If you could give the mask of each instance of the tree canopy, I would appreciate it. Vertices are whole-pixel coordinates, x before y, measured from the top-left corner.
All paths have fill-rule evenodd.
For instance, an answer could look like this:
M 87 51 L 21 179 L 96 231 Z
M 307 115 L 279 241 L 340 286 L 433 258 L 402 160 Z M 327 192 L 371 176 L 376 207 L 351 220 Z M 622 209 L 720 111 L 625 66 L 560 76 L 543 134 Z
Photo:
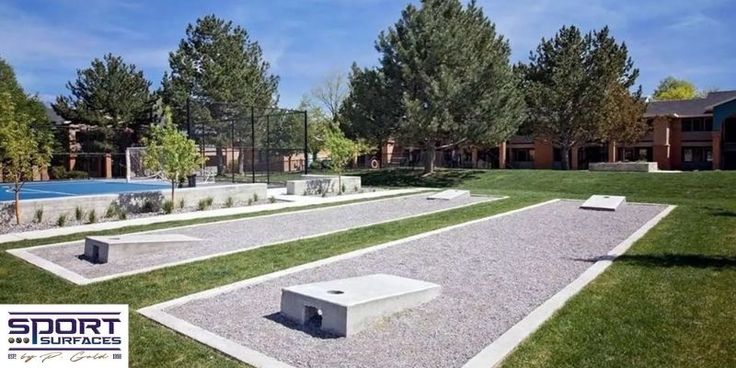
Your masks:
M 15 195 L 15 211 L 16 223 L 20 224 L 21 213 L 20 206 L 20 192 L 25 182 L 33 178 L 34 169 L 40 170 L 48 165 L 51 158 L 52 146 L 48 138 L 48 132 L 33 128 L 31 117 L 24 112 L 21 103 L 21 109 L 17 109 L 15 99 L 11 92 L 0 91 L 0 166 L 2 170 L 3 180 L 13 183 L 11 188 Z
M 646 128 L 642 121 L 644 106 L 641 97 L 641 89 L 634 93 L 630 92 L 638 76 L 638 70 L 634 67 L 625 44 L 617 44 L 607 28 L 584 35 L 578 28 L 564 26 L 552 39 L 542 39 L 535 52 L 530 53 L 529 63 L 518 65 L 518 71 L 523 75 L 531 129 L 534 135 L 547 140 L 560 147 L 563 169 L 570 168 L 569 153 L 572 148 L 595 140 L 607 141 L 620 139 L 628 141 L 642 134 Z
M 515 132 L 523 120 L 523 97 L 518 88 L 518 82 L 509 63 L 510 49 L 509 42 L 497 33 L 494 25 L 473 0 L 466 7 L 458 0 L 424 0 L 419 7 L 408 5 L 395 25 L 380 34 L 376 46 L 382 58 L 376 74 L 365 74 L 367 86 L 373 84 L 380 91 L 362 92 L 354 81 L 364 82 L 354 68 L 348 107 L 367 117 L 349 124 L 391 124 L 383 119 L 379 104 L 364 101 L 359 96 L 374 96 L 389 90 L 391 97 L 400 100 L 400 113 L 391 105 L 386 106 L 388 115 L 396 113 L 399 117 L 396 131 L 399 138 L 407 144 L 415 143 L 425 149 L 425 172 L 433 172 L 436 149 L 464 144 L 495 145 L 505 140 Z M 368 127 L 354 128 L 354 132 L 367 131 Z
M 247 112 L 242 110 L 252 107 L 263 109 L 273 106 L 277 100 L 278 77 L 270 73 L 270 64 L 264 60 L 262 50 L 257 41 L 252 41 L 244 28 L 219 18 L 214 15 L 208 15 L 187 26 L 185 38 L 181 40 L 177 49 L 169 54 L 171 73 L 165 75 L 162 84 L 162 92 L 165 102 L 173 106 L 174 120 L 181 122 L 186 121 L 187 98 L 191 101 L 190 106 L 192 115 L 198 122 L 222 119 Z
M 341 107 L 342 123 L 340 127 L 350 139 L 363 138 L 370 144 L 380 148 L 388 139 L 393 137 L 398 130 L 399 122 L 403 115 L 404 111 L 402 103 L 402 91 L 396 80 L 389 80 L 383 73 L 381 69 L 373 68 L 361 68 L 353 64 L 349 78 L 349 93 Z
M 187 26 L 185 38 L 181 40 L 177 49 L 169 54 L 170 74 L 165 74 L 162 83 L 161 94 L 165 103 L 173 108 L 174 121 L 181 127 L 187 122 L 188 109 L 191 117 L 193 132 L 200 136 L 206 136 L 209 142 L 216 145 L 218 173 L 222 173 L 224 169 L 221 158 L 222 148 L 229 139 L 231 122 L 237 122 L 234 126 L 236 135 L 242 139 L 251 136 L 249 121 L 251 114 L 262 115 L 265 110 L 275 105 L 278 99 L 277 90 L 279 78 L 271 73 L 269 63 L 264 59 L 261 47 L 256 41 L 251 40 L 246 29 L 212 15 L 208 15 Z M 238 169 L 243 172 L 243 161 L 239 158 Z M 239 157 L 243 157 L 241 144 L 241 151 Z
M 698 96 L 698 91 L 693 83 L 684 79 L 679 79 L 669 76 L 660 81 L 654 92 L 653 97 L 656 100 L 672 100 L 691 99 Z
M 150 91 L 150 82 L 146 80 L 142 72 L 133 64 L 125 63 L 122 57 L 107 54 L 101 59 L 95 58 L 88 69 L 78 70 L 76 81 L 66 83 L 71 95 L 58 97 L 53 105 L 54 110 L 65 119 L 78 123 L 89 125 L 100 136 L 99 140 L 94 141 L 92 149 L 107 152 L 122 152 L 137 140 L 143 126 L 149 123 L 153 101 Z
M 204 163 L 204 159 L 199 153 L 195 142 L 187 137 L 176 128 L 171 119 L 171 111 L 166 107 L 164 114 L 164 120 L 163 124 L 152 127 L 149 137 L 144 138 L 145 148 L 143 162 L 146 169 L 156 172 L 161 172 L 166 179 L 171 183 L 171 202 L 173 205 L 175 198 L 175 188 L 181 179 L 193 173 L 198 167 Z

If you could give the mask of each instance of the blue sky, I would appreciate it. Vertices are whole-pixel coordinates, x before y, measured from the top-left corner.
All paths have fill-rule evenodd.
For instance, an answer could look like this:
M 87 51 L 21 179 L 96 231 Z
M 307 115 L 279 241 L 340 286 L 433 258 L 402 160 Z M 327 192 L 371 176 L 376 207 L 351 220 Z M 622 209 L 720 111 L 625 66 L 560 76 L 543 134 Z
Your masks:
M 12 64 L 24 88 L 50 102 L 56 95 L 66 94 L 65 83 L 75 77 L 76 69 L 87 67 L 93 58 L 112 52 L 139 66 L 156 88 L 168 64 L 168 52 L 174 49 L 183 36 L 186 25 L 202 15 L 212 13 L 244 26 L 261 45 L 274 73 L 281 77 L 280 90 L 281 106 L 293 106 L 328 74 L 347 70 L 354 60 L 361 65 L 375 64 L 378 56 L 372 46 L 379 32 L 394 23 L 408 0 L 267 0 L 231 1 L 57 0 L 0 0 L 0 55 Z M 574 24 L 586 30 L 609 25 L 617 39 L 627 42 L 636 65 L 641 71 L 640 83 L 647 94 L 651 93 L 659 80 L 669 75 L 692 80 L 700 88 L 736 89 L 736 38 L 734 32 L 736 0 L 587 0 L 479 0 L 488 16 L 511 42 L 514 61 L 525 60 L 542 37 L 549 37 L 564 24 Z

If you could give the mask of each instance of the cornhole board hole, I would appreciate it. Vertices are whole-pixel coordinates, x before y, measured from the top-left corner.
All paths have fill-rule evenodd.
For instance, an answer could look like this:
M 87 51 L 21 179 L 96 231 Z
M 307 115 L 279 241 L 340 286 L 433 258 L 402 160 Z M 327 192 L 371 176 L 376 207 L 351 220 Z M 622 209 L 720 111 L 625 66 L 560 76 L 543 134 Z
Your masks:
M 614 211 L 620 206 L 626 202 L 626 197 L 622 196 L 593 195 L 580 206 L 581 209 L 595 210 L 606 211 Z
M 164 249 L 174 248 L 200 241 L 200 239 L 184 235 L 174 234 L 153 234 L 149 235 L 100 236 L 91 236 L 85 238 L 84 258 L 94 263 L 107 263 L 110 257 L 122 257 L 132 254 L 150 253 Z
M 382 318 L 404 310 L 418 306 L 431 300 L 440 294 L 440 286 L 436 284 L 387 274 L 373 274 L 364 276 L 292 286 L 282 289 L 281 304 L 281 312 L 283 316 L 299 324 L 317 323 L 321 331 L 345 337 L 355 334 L 369 327 L 374 322 Z
M 466 190 L 457 190 L 453 189 L 451 190 L 447 190 L 431 195 L 427 198 L 431 200 L 451 200 L 461 198 L 466 198 L 470 197 L 470 192 Z

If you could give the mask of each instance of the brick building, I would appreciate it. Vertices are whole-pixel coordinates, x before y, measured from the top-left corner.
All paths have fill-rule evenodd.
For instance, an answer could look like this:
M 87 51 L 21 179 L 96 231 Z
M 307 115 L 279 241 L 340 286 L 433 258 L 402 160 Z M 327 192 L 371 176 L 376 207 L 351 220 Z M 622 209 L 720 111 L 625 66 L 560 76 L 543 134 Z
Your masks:
M 645 116 L 652 130 L 635 144 L 623 146 L 612 143 L 590 143 L 573 149 L 570 153 L 571 169 L 588 169 L 588 164 L 596 162 L 641 161 L 657 162 L 661 170 L 691 170 L 736 169 L 736 90 L 707 93 L 706 97 L 683 100 L 649 102 Z M 493 168 L 557 169 L 562 165 L 560 151 L 551 143 L 525 135 L 516 135 L 497 147 L 485 149 L 471 147 L 457 148 L 449 152 L 437 153 L 438 166 Z M 399 160 L 419 161 L 417 149 L 402 147 L 392 142 L 383 147 L 383 162 L 395 163 Z

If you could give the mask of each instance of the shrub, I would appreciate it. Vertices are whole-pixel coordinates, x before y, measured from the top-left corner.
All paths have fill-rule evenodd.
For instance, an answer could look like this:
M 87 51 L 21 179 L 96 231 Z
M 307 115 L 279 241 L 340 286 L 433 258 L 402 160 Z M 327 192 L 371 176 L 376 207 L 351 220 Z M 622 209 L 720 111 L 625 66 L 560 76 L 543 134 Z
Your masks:
M 43 208 L 39 208 L 35 210 L 34 217 L 34 222 L 37 223 L 41 223 L 43 219 L 43 212 L 44 214 Z
M 198 202 L 198 206 L 197 207 L 200 211 L 208 209 L 212 204 L 213 203 L 213 199 L 212 197 L 208 197 L 203 199 L 202 199 Z
M 179 200 L 179 208 L 182 209 L 185 207 L 185 202 L 183 198 Z
M 153 200 L 147 199 L 143 202 L 143 204 L 141 210 L 141 212 L 146 213 L 156 212 L 157 210 L 156 205 Z
M 117 204 L 115 202 L 111 202 L 108 206 L 105 213 L 105 218 L 111 218 L 115 216 L 119 211 Z
M 66 178 L 69 179 L 87 179 L 89 178 L 89 174 L 87 172 L 75 170 L 72 170 L 67 172 L 67 174 Z
M 84 216 L 84 213 L 81 207 L 77 206 L 75 209 L 75 218 L 78 222 L 82 220 Z
M 119 220 L 126 220 L 127 218 L 127 213 L 121 209 L 117 212 L 117 216 Z
M 270 203 L 274 203 L 276 202 L 276 198 L 274 196 L 270 196 L 272 197 L 269 197 L 269 201 Z
M 233 206 L 234 202 L 233 198 L 232 197 L 228 197 L 226 201 L 224 203 L 224 207 L 229 208 Z
M 56 179 L 65 179 L 67 176 L 67 171 L 66 167 L 62 166 L 52 166 L 49 173 L 51 178 Z
M 67 222 L 67 219 L 66 214 L 60 214 L 56 221 L 56 225 L 60 227 L 64 227 Z
M 172 201 L 170 200 L 165 200 L 162 205 L 162 209 L 165 214 L 169 214 L 172 213 L 173 209 L 174 206 Z
M 96 223 L 97 221 L 97 217 L 96 212 L 93 208 L 88 214 L 88 223 Z

